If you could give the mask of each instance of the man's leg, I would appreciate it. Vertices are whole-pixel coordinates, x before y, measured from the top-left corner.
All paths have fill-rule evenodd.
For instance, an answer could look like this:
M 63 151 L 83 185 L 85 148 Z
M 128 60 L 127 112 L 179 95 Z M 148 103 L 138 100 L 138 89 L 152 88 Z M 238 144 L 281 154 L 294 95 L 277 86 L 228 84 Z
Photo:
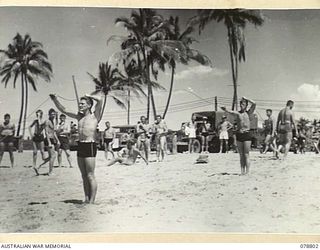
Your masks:
M 226 139 L 225 141 L 226 145 L 225 143 L 226 152 L 227 154 L 229 149 L 228 146 L 228 139 Z
M 250 169 L 250 159 L 249 154 L 251 147 L 251 143 L 253 142 L 249 141 L 245 141 L 243 144 L 243 149 L 244 157 L 246 174 L 248 174 Z
M 33 143 L 33 168 L 34 170 L 36 168 L 37 154 L 38 149 L 37 151 L 37 145 L 34 141 Z
M 48 175 L 50 175 L 52 173 L 54 165 L 54 160 L 55 162 L 56 155 L 54 147 L 54 145 L 51 145 L 53 146 L 49 148 L 50 156 L 49 164 L 49 168 Z
M 69 163 L 69 167 L 72 168 L 73 167 L 72 164 L 71 157 L 71 153 L 70 149 L 65 149 L 64 151 L 66 155 L 68 163 Z
M 164 136 L 163 135 L 160 139 L 161 153 L 162 160 L 163 162 L 164 158 L 166 147 L 166 137 Z
M 146 139 L 144 143 L 144 147 L 145 157 L 147 161 L 148 163 L 149 161 L 149 151 L 150 143 L 148 139 Z
M 267 135 L 264 142 L 265 146 L 265 148 L 263 152 L 263 154 L 266 154 L 268 151 L 269 147 L 270 135 Z
M 245 165 L 244 150 L 243 142 L 237 141 L 237 146 L 240 158 L 241 171 L 241 175 L 244 175 L 245 173 Z
M 113 165 L 118 162 L 121 163 L 122 162 L 122 158 L 118 157 L 117 157 L 115 158 L 114 158 L 107 163 L 107 166 L 109 166 Z
M 223 145 L 223 139 L 220 139 L 220 148 L 219 153 L 222 153 Z
M 2 142 L 0 142 L 0 164 L 1 164 L 4 152 L 5 146 L 6 145 Z
M 85 170 L 86 168 L 87 177 L 86 175 L 89 185 L 89 203 L 93 204 L 95 200 L 97 191 L 97 183 L 95 177 L 95 172 L 94 174 L 95 168 L 96 157 L 88 157 L 83 159 L 85 164 Z
M 205 136 L 201 136 L 201 152 L 204 153 L 205 151 L 205 145 L 206 143 Z
M 286 158 L 290 149 L 292 137 L 291 133 L 287 133 L 286 136 L 285 150 L 284 155 L 284 159 Z
M 14 165 L 14 153 L 13 155 L 14 148 L 14 144 L 13 142 L 9 142 L 8 145 L 8 150 L 10 158 L 11 166 L 13 169 Z
M 81 174 L 83 182 L 83 185 L 85 197 L 85 203 L 89 203 L 90 199 L 90 187 L 89 182 L 87 177 L 87 173 L 86 166 L 85 158 L 79 157 L 77 157 L 77 160 L 78 164 Z
M 59 168 L 61 167 L 62 163 L 62 150 L 60 147 L 58 150 L 58 158 L 57 156 L 58 160 L 58 164 Z

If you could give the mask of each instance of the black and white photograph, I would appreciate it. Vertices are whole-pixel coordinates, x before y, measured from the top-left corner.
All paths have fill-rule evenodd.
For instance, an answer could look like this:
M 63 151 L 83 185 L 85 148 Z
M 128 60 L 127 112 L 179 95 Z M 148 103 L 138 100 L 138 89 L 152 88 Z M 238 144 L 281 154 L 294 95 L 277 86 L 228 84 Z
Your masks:
M 320 153 L 320 9 L 266 9 L 232 8 L 200 9 L 40 6 L 0 6 L 0 233 L 237 233 L 320 234 Z

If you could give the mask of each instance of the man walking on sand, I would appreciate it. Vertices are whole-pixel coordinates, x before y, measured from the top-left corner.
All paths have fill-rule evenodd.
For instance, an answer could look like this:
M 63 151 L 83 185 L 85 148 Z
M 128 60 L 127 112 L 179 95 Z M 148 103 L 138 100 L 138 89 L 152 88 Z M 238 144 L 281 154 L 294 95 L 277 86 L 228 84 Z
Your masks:
M 86 95 L 80 98 L 79 105 L 79 113 L 74 113 L 67 111 L 63 105 L 58 101 L 56 95 L 51 94 L 50 96 L 52 100 L 56 106 L 58 110 L 70 117 L 78 120 L 78 125 L 79 139 L 77 153 L 77 160 L 80 171 L 82 176 L 84 192 L 85 196 L 85 203 L 93 204 L 95 201 L 97 190 L 97 184 L 94 171 L 95 171 L 96 158 L 97 148 L 95 140 L 96 136 L 96 130 L 101 113 L 102 100 L 101 97 L 90 95 Z M 97 102 L 96 103 L 94 112 L 92 113 L 91 109 L 94 103 L 93 101 Z
M 294 105 L 294 103 L 292 100 L 288 100 L 285 108 L 280 111 L 278 115 L 276 126 L 276 129 L 278 133 L 279 137 L 279 144 L 278 149 L 276 153 L 276 157 L 279 158 L 279 153 L 283 146 L 285 148 L 283 160 L 284 159 L 286 158 L 290 148 L 293 136 L 293 130 L 297 131 L 294 119 L 294 114 L 292 110 Z
M 4 116 L 4 120 L 3 124 L 0 124 L 0 165 L 2 160 L 5 149 L 7 148 L 10 158 L 11 166 L 13 169 L 14 163 L 14 157 L 13 153 L 14 149 L 14 139 L 15 129 L 15 125 L 10 122 L 10 114 L 5 114 Z
M 150 128 L 149 124 L 147 124 L 145 116 L 141 116 L 140 119 L 140 120 L 137 125 L 137 132 L 138 136 L 137 141 L 137 147 L 139 151 L 142 151 L 142 147 L 143 147 L 143 151 L 146 159 L 147 161 L 149 160 L 150 142 Z
M 153 127 L 155 134 L 156 138 L 157 154 L 157 162 L 163 161 L 164 160 L 164 156 L 166 152 L 166 135 L 168 130 L 167 126 L 165 122 L 160 115 L 156 115 L 156 120 Z M 160 158 L 160 154 L 161 156 L 161 161 Z
M 228 131 L 229 130 L 234 126 L 227 120 L 227 116 L 223 115 L 225 116 L 222 116 L 222 120 L 219 126 L 219 135 L 220 145 L 220 149 L 219 153 L 222 153 L 223 148 L 223 144 L 225 143 L 226 153 L 228 153 L 229 136 Z
M 272 115 L 272 111 L 271 109 L 267 109 L 266 112 L 267 118 L 264 122 L 263 126 L 264 126 L 265 139 L 264 144 L 265 144 L 265 148 L 263 152 L 263 154 L 266 154 L 268 152 L 269 148 L 274 152 L 276 152 L 277 149 L 276 144 L 276 136 L 275 138 L 276 129 L 275 120 Z

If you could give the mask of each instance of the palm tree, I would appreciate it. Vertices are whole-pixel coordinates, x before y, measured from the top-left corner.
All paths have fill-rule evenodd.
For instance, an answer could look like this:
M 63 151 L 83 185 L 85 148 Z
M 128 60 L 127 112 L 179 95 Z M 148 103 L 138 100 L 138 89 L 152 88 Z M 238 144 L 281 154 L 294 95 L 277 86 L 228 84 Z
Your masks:
M 141 93 L 143 96 L 147 96 L 143 90 L 143 81 L 141 77 L 139 67 L 135 59 L 131 59 L 130 61 L 123 60 L 123 64 L 124 72 L 118 71 L 119 79 L 119 83 L 123 88 L 123 89 L 127 91 L 127 123 L 129 126 L 130 122 L 130 114 L 131 98 L 131 94 L 133 94 L 137 97 L 139 98 Z
M 104 63 L 99 63 L 99 68 L 98 77 L 96 77 L 89 73 L 88 74 L 92 79 L 95 84 L 95 91 L 92 93 L 95 94 L 100 93 L 104 95 L 104 98 L 103 105 L 100 117 L 98 121 L 99 123 L 102 118 L 106 105 L 107 101 L 107 97 L 110 96 L 115 102 L 118 105 L 122 108 L 125 108 L 123 101 L 118 98 L 124 90 L 123 85 L 119 84 L 118 69 L 116 68 L 112 68 L 111 65 L 110 66 L 108 62 Z
M 157 14 L 155 10 L 147 9 L 139 9 L 139 12 L 133 10 L 131 14 L 130 18 L 122 17 L 116 19 L 114 23 L 122 23 L 123 25 L 129 33 L 128 37 L 111 36 L 108 40 L 121 39 L 122 41 L 122 46 L 123 54 L 127 57 L 139 54 L 141 64 L 142 76 L 148 89 L 147 117 L 149 120 L 150 104 L 152 105 L 154 117 L 156 116 L 156 109 L 154 100 L 152 84 L 150 71 L 153 63 L 152 53 L 157 53 L 158 57 L 169 53 L 173 58 L 178 58 L 185 53 L 183 44 L 181 42 L 165 39 L 168 27 L 168 23 L 161 16 Z
M 212 66 L 210 59 L 197 50 L 191 48 L 190 45 L 197 40 L 190 36 L 190 35 L 194 30 L 192 26 L 188 26 L 183 32 L 180 32 L 179 19 L 178 17 L 174 17 L 170 16 L 168 23 L 172 26 L 168 31 L 168 39 L 170 40 L 181 41 L 185 47 L 186 53 L 186 57 L 180 57 L 178 62 L 180 62 L 187 65 L 190 60 L 193 60 L 203 65 Z M 168 55 L 167 54 L 169 67 L 171 68 L 171 79 L 169 92 L 165 109 L 163 114 L 163 118 L 165 118 L 169 107 L 173 89 L 174 79 L 176 64 L 176 60 Z
M 28 103 L 28 92 L 29 84 L 31 85 L 34 91 L 37 91 L 36 84 L 36 79 L 39 77 L 43 79 L 47 82 L 51 81 L 52 71 L 52 67 L 48 60 L 47 53 L 43 50 L 43 46 L 40 42 L 32 41 L 31 37 L 27 34 L 23 37 L 19 33 L 13 38 L 13 42 L 9 44 L 7 50 L 0 50 L 0 53 L 4 54 L 6 59 L 3 66 L 0 70 L 0 76 L 2 76 L 2 81 L 5 85 L 6 88 L 8 83 L 13 77 L 13 87 L 16 88 L 16 81 L 20 75 L 21 81 L 21 104 L 19 120 L 17 131 L 17 136 L 20 136 L 20 130 L 23 118 L 22 137 L 24 137 Z
M 198 10 L 198 14 L 190 20 L 190 25 L 199 24 L 199 34 L 204 29 L 207 24 L 213 20 L 217 22 L 223 22 L 227 28 L 227 32 L 229 48 L 231 64 L 233 84 L 234 90 L 233 96 L 232 111 L 237 107 L 238 92 L 237 94 L 238 76 L 238 63 L 246 60 L 245 53 L 245 41 L 244 30 L 248 22 L 256 26 L 260 26 L 263 24 L 264 20 L 260 12 L 255 10 L 233 9 L 222 9 L 212 10 L 206 9 L 208 10 Z

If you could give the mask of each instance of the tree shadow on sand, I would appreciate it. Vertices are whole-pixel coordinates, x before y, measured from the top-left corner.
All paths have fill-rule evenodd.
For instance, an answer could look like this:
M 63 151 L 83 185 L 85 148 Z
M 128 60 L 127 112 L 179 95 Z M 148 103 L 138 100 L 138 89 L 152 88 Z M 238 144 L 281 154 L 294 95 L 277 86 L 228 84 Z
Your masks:
M 208 177 L 217 176 L 232 176 L 230 175 L 237 176 L 241 176 L 241 174 L 237 173 L 231 173 L 224 172 L 220 173 L 217 173 L 209 175 Z
M 44 205 L 48 203 L 49 202 L 29 202 L 28 205 Z
M 11 168 L 11 166 L 0 166 L 0 168 Z

